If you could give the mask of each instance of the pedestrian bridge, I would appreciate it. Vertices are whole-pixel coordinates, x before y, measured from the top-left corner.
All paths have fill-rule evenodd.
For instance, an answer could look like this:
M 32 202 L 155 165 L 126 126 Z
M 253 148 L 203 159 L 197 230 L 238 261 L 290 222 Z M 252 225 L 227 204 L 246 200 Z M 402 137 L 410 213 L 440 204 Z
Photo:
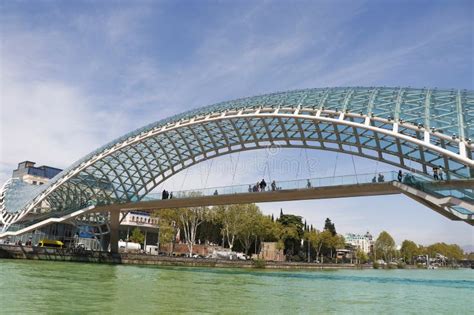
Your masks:
M 337 198 L 399 194 L 403 194 L 423 204 L 452 220 L 461 220 L 474 226 L 474 179 L 453 180 L 445 181 L 436 181 L 413 174 L 405 174 L 399 182 L 397 172 L 384 172 L 377 175 L 382 175 L 382 181 L 372 174 L 365 174 L 327 177 L 278 182 L 275 190 L 267 186 L 266 191 L 251 192 L 251 185 L 242 185 L 218 187 L 203 189 L 182 191 L 174 193 L 172 199 L 162 199 L 160 194 L 152 194 L 140 201 L 121 204 L 96 206 L 96 211 L 132 211 L 136 210 L 145 211 L 150 211 L 169 208 L 176 208 L 251 203 Z
M 107 144 L 74 163 L 43 186 L 31 186 L 14 179 L 9 180 L 0 191 L 0 224 L 4 233 L 25 225 L 30 226 L 44 221 L 60 219 L 87 208 L 87 204 L 95 204 L 94 209 L 102 211 L 110 208 L 111 217 L 117 208 L 156 203 L 171 206 L 184 206 L 184 198 L 162 201 L 150 199 L 155 188 L 174 175 L 198 163 L 228 154 L 271 147 L 315 149 L 354 155 L 382 162 L 428 178 L 433 167 L 442 167 L 447 181 L 442 183 L 427 182 L 420 187 L 403 183 L 376 183 L 359 181 L 338 185 L 312 185 L 313 188 L 287 188 L 277 191 L 263 192 L 258 195 L 245 192 L 230 194 L 224 190 L 214 197 L 203 192 L 199 199 L 226 202 L 260 202 L 282 200 L 313 199 L 331 195 L 344 197 L 361 188 L 360 195 L 376 194 L 377 188 L 388 193 L 402 192 L 451 219 L 460 219 L 470 223 L 472 213 L 464 203 L 471 201 L 474 170 L 472 138 L 474 134 L 474 90 L 452 90 L 375 87 L 343 87 L 339 88 L 320 88 L 276 93 L 234 100 L 200 108 L 158 121 L 127 134 Z M 188 197 L 186 203 L 191 205 L 194 197 Z
M 463 221 L 474 226 L 474 179 L 468 179 L 441 181 L 436 181 L 412 174 L 405 174 L 400 182 L 396 172 L 384 172 L 377 175 L 382 175 L 383 181 L 377 181 L 378 176 L 367 174 L 327 177 L 278 182 L 275 190 L 267 187 L 266 191 L 249 192 L 249 185 L 237 185 L 175 192 L 172 199 L 162 199 L 160 194 L 151 194 L 142 200 L 113 204 L 104 204 L 91 202 L 82 209 L 65 213 L 61 216 L 45 218 L 40 215 L 36 219 L 34 215 L 30 216 L 28 224 L 16 226 L 16 229 L 0 234 L 0 238 L 19 235 L 30 232 L 53 223 L 70 222 L 79 218 L 89 219 L 91 214 L 101 214 L 107 217 L 109 212 L 117 217 L 120 212 L 137 211 L 158 211 L 162 209 L 252 203 L 335 198 L 403 194 L 414 200 L 422 203 L 431 209 L 452 220 Z

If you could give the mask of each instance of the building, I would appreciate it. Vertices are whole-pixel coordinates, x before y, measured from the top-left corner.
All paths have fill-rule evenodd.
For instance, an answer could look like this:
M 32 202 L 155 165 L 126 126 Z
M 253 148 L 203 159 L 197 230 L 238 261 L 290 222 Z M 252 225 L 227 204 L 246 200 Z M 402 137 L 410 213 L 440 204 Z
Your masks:
M 29 161 L 24 161 L 19 163 L 17 169 L 13 170 L 12 178 L 18 178 L 24 182 L 34 185 L 41 185 L 45 183 L 54 177 L 62 171 L 61 169 L 43 165 L 44 166 L 35 167 L 35 162 Z
M 374 243 L 372 235 L 368 232 L 364 235 L 358 234 L 348 233 L 344 235 L 346 243 L 353 247 L 355 249 L 357 248 L 361 250 L 367 254 L 371 253 L 373 248 Z
M 151 216 L 149 212 L 131 211 L 126 213 L 121 213 L 120 227 L 119 234 L 119 238 L 126 241 L 130 239 L 131 233 L 132 235 L 134 229 L 137 228 L 144 234 L 144 242 L 143 246 L 145 250 L 147 245 L 157 245 L 159 242 L 158 234 L 159 224 L 159 219 Z
M 286 259 L 282 249 L 278 249 L 278 243 L 276 242 L 263 242 L 262 245 L 260 253 L 257 256 L 258 259 L 262 259 L 266 261 L 285 261 Z
M 109 228 L 102 213 L 91 213 L 76 220 L 65 223 L 54 223 L 19 236 L 12 237 L 7 239 L 8 242 L 15 243 L 20 242 L 24 245 L 28 240 L 35 244 L 44 239 L 55 240 L 61 240 L 67 247 L 82 244 L 85 248 L 95 250 L 106 250 L 108 246 L 109 236 Z M 120 237 L 124 240 L 128 240 L 134 228 L 139 228 L 145 237 L 144 242 L 144 247 L 148 244 L 152 244 L 156 245 L 158 242 L 158 218 L 151 217 L 150 213 L 144 212 L 132 211 L 121 214 L 120 229 L 119 228 Z M 62 171 L 61 169 L 45 165 L 36 167 L 35 162 L 29 161 L 24 161 L 19 163 L 17 169 L 13 170 L 12 176 L 15 180 L 12 185 L 20 186 L 26 190 L 36 189 L 35 185 L 43 185 Z M 46 201 L 44 201 L 30 213 L 26 216 L 33 219 L 37 216 L 50 211 L 50 204 Z M 107 183 L 96 181 L 97 185 L 103 185 L 100 187 L 106 189 Z

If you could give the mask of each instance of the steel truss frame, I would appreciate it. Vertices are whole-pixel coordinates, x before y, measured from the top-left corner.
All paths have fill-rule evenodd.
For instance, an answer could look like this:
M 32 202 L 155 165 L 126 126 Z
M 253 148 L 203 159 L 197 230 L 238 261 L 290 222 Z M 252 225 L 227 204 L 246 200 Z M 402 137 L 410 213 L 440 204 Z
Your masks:
M 140 200 L 162 182 L 179 172 L 200 162 L 222 155 L 274 146 L 289 148 L 310 148 L 351 154 L 379 161 L 412 171 L 428 174 L 432 167 L 441 165 L 450 178 L 461 178 L 474 177 L 473 145 L 470 138 L 474 133 L 474 91 L 395 88 L 334 88 L 305 90 L 271 94 L 226 102 L 181 114 L 142 128 L 112 142 L 90 154 L 57 176 L 42 189 L 35 198 L 20 203 L 8 202 L 8 184 L 0 193 L 0 220 L 4 229 L 33 212 L 44 200 L 49 203 L 51 212 L 73 211 L 82 208 L 89 201 L 108 204 Z

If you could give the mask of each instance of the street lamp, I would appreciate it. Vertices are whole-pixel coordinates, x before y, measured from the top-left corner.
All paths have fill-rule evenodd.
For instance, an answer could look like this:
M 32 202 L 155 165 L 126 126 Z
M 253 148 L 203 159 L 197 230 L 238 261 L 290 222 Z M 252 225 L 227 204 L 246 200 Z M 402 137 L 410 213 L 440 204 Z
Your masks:
M 157 255 L 159 255 L 160 243 L 160 227 L 158 222 L 157 229 Z
M 174 247 L 176 238 L 176 222 L 174 221 L 172 221 L 173 232 L 172 245 L 172 249 L 170 254 L 171 256 L 174 251 Z

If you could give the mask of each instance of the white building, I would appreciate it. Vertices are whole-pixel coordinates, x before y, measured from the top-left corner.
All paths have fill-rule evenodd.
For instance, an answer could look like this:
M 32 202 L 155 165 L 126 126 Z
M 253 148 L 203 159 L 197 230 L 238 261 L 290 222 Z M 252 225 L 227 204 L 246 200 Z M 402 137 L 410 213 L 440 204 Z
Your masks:
M 159 223 L 159 219 L 154 217 L 150 217 L 150 213 L 137 211 L 130 211 L 132 212 L 125 213 L 121 213 L 121 221 L 120 225 L 124 226 L 143 227 L 154 228 L 156 229 Z
M 349 244 L 355 248 L 358 248 L 367 254 L 371 252 L 373 247 L 374 243 L 372 235 L 368 232 L 365 235 L 349 233 L 344 235 L 346 243 Z

